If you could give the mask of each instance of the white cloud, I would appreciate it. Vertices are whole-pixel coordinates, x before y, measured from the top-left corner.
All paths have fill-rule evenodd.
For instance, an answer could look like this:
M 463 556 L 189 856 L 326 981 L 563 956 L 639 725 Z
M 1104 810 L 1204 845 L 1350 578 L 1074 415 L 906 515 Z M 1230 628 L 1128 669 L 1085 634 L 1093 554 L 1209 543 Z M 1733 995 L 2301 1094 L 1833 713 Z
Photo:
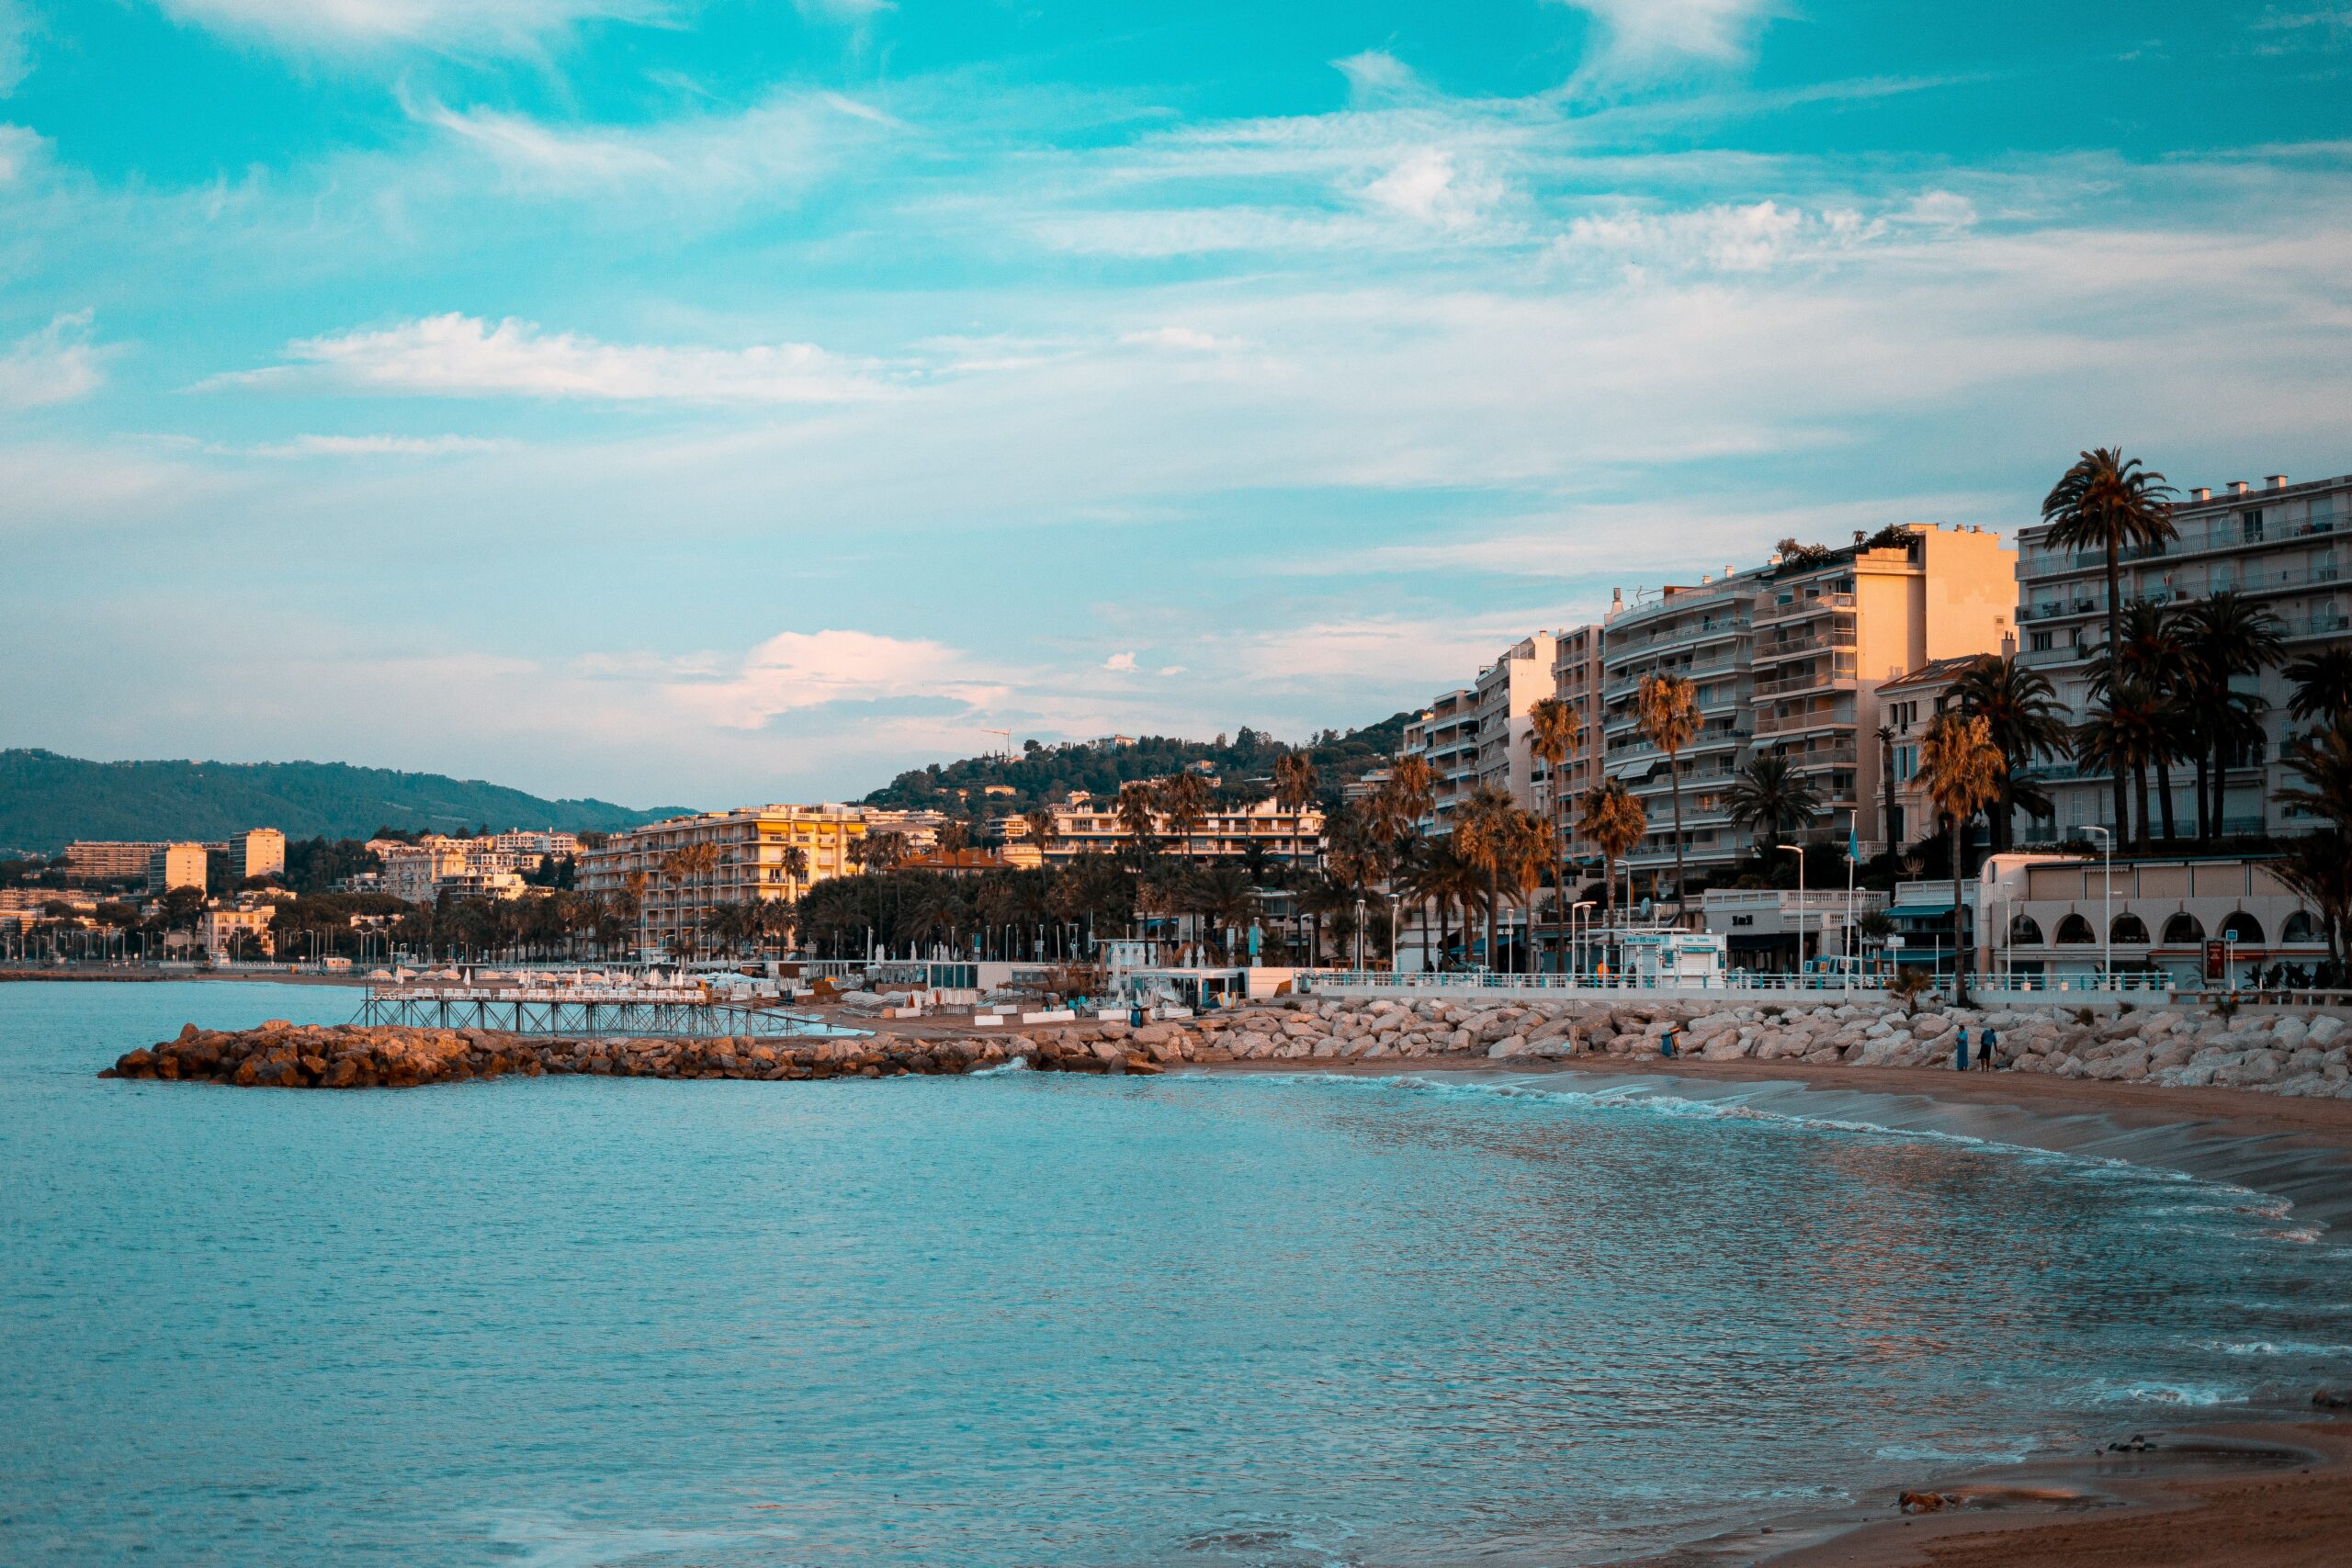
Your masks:
M 0 407 L 28 408 L 69 402 L 89 395 L 104 382 L 100 361 L 104 352 L 88 340 L 93 313 L 85 310 L 56 317 L 47 327 L 17 341 L 0 360 Z
M 1462 173 L 1452 154 L 1436 147 L 1417 149 L 1365 187 L 1364 195 L 1375 207 L 1423 224 L 1447 229 L 1463 229 L 1477 221 L 1503 195 L 1498 182 Z
M 0 185 L 14 181 L 40 153 L 46 146 L 45 140 L 28 127 L 0 121 Z
M 1187 326 L 1171 325 L 1159 328 L 1125 333 L 1118 340 L 1122 345 L 1156 348 L 1195 353 L 1214 353 L 1244 346 L 1239 340 L 1225 338 Z
M 1102 667 L 1105 671 L 1119 672 L 1132 672 L 1137 669 L 1136 656 L 1133 651 L 1114 654 L 1104 660 Z
M 1605 34 L 1601 55 L 1587 62 L 1587 71 L 1604 76 L 1653 74 L 1697 61 L 1720 66 L 1746 60 L 1764 25 L 1782 10 L 1778 0 L 1564 0 L 1567 4 L 1591 14 Z
M 783 633 L 762 643 L 732 666 L 685 674 L 668 687 L 675 699 L 721 727 L 757 729 L 780 716 L 838 703 L 914 697 L 942 698 L 967 706 L 982 706 L 1002 698 L 1009 688 L 1001 677 L 984 674 L 960 651 L 929 639 L 902 639 L 864 631 L 830 629 L 810 633 Z
M 19 0 L 0 0 L 0 96 L 7 96 L 32 70 L 30 40 L 33 29 L 31 20 Z M 0 178 L 6 177 L 7 170 L 4 160 L 0 160 Z
M 243 449 L 240 455 L 274 458 L 295 458 L 349 457 L 434 457 L 475 454 L 513 449 L 514 442 L 451 435 L 413 437 L 382 434 L 351 435 L 301 434 L 285 442 L 263 445 Z
M 573 333 L 545 333 L 537 325 L 509 318 L 492 325 L 481 319 L 449 312 L 380 330 L 296 341 L 287 350 L 295 364 L 215 377 L 204 386 L 266 386 L 280 382 L 318 381 L 356 391 L 400 395 L 487 397 L 499 396 L 639 401 L 811 403 L 867 400 L 890 395 L 889 385 L 808 344 L 782 344 L 731 350 L 650 344 L 614 344 Z
M 588 19 L 660 20 L 671 8 L 661 0 L 156 0 L 160 7 L 181 21 L 235 35 L 265 37 L 281 44 L 310 50 L 378 49 L 404 45 L 454 51 L 487 47 L 509 50 L 526 48 L 534 39 Z

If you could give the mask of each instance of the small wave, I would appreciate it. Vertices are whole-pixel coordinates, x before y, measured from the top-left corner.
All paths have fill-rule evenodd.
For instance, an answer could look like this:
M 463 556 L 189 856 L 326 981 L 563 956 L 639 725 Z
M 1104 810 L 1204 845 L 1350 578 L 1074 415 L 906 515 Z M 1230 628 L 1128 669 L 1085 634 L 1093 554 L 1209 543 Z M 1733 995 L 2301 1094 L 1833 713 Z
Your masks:
M 966 1076 L 975 1077 L 1005 1074 L 1028 1070 L 1029 1065 L 1026 1056 L 1014 1056 L 1008 1061 L 992 1066 L 976 1069 Z
M 2203 1408 L 2246 1402 L 2247 1394 L 2215 1385 L 2179 1384 L 2156 1382 L 2139 1382 L 2120 1385 L 2103 1382 L 2095 1386 L 2092 1396 L 2095 1403 L 2111 1404 L 2138 1404 Z
M 2352 1355 L 2352 1345 L 2328 1344 L 2292 1341 L 2278 1342 L 2263 1340 L 2210 1342 L 2212 1348 L 2231 1355 L 2252 1356 L 2314 1356 L 2319 1357 Z
M 1875 1458 L 1890 1461 L 1954 1466 L 2020 1463 L 2043 1450 L 2044 1444 L 2035 1438 L 1984 1438 L 1970 1446 L 1949 1448 L 1935 1443 L 1889 1444 L 1872 1450 Z

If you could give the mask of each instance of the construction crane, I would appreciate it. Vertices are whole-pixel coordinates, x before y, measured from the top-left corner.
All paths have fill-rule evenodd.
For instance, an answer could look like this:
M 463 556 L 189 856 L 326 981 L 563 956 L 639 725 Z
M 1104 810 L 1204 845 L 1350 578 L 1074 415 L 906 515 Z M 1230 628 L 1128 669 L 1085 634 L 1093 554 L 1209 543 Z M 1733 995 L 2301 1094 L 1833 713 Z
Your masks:
M 1012 732 L 1009 729 L 992 728 L 986 727 L 977 727 L 982 728 L 983 732 L 995 734 L 1003 738 L 1003 748 L 1001 754 L 1007 760 L 1011 760 L 1013 754 L 1011 743 Z

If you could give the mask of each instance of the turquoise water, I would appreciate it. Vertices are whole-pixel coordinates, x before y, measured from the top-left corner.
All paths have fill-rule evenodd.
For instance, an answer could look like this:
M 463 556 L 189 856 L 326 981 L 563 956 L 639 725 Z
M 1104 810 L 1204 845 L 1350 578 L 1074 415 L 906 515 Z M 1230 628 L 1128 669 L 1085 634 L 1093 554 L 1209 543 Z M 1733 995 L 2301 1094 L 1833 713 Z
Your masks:
M 1971 1462 L 2105 1440 L 2183 1415 L 2305 1397 L 2314 1378 L 2352 1370 L 2352 1298 L 2343 1258 L 2248 1194 L 2109 1165 L 1908 1136 L 1462 1084 L 1240 1076 L 1106 1079 L 1030 1074 L 813 1085 L 551 1078 L 338 1095 L 96 1080 L 99 1066 L 194 1019 L 215 1026 L 348 1018 L 352 992 L 192 984 L 0 986 L 0 1554 L 6 1563 L 538 1565 L 1568 1563 L 1597 1561 Z

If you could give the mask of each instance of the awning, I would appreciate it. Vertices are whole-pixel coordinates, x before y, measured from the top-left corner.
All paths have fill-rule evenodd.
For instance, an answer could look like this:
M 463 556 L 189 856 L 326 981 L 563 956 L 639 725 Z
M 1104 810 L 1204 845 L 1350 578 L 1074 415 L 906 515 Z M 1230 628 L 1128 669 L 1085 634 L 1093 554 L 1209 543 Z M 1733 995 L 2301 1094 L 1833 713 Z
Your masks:
M 1954 908 L 1953 903 L 1946 902 L 1939 904 L 1907 904 L 1892 907 L 1885 912 L 1890 919 L 1929 919 L 1951 915 Z

